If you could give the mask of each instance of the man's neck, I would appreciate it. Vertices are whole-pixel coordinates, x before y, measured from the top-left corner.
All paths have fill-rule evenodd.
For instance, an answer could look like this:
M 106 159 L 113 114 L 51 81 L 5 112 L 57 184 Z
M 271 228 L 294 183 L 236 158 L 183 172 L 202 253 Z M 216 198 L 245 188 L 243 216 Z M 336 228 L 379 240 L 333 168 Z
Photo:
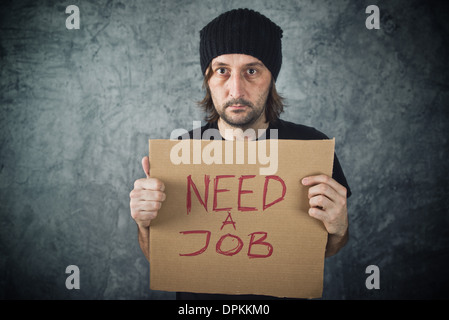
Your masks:
M 222 137 L 226 140 L 255 140 L 261 136 L 262 136 L 265 131 L 268 127 L 269 123 L 265 121 L 265 117 L 261 117 L 260 119 L 253 124 L 247 128 L 241 128 L 232 126 L 227 123 L 220 118 L 219 117 L 218 124 L 218 128 Z

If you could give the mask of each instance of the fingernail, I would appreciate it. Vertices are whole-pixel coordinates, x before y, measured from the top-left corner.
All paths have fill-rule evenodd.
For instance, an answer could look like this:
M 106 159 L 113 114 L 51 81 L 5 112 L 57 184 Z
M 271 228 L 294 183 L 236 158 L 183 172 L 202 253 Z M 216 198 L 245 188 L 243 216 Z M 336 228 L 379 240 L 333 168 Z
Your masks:
M 307 177 L 306 179 L 305 177 L 302 181 L 302 184 L 305 185 L 308 183 Z

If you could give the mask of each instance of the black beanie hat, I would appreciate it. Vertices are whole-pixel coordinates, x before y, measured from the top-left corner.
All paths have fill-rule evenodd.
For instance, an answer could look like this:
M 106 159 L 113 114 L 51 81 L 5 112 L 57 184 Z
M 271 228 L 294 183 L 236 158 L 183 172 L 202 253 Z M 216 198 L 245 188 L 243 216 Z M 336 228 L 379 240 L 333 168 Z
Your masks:
M 259 13 L 249 9 L 236 9 L 224 13 L 213 20 L 200 31 L 200 56 L 201 68 L 204 75 L 212 59 L 220 55 L 237 53 L 250 55 L 260 60 L 270 71 L 275 81 L 280 71 L 282 60 L 281 40 L 283 31 L 282 29 L 266 17 Z

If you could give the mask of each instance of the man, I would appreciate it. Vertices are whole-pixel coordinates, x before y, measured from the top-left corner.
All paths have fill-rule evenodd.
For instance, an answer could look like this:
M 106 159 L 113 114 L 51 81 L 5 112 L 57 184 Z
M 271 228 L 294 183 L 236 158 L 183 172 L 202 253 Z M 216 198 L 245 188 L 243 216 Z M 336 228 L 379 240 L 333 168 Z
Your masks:
M 206 113 L 207 124 L 201 128 L 201 133 L 208 129 L 218 129 L 222 137 L 229 139 L 244 139 L 245 130 L 252 132 L 264 132 L 258 129 L 268 129 L 260 136 L 248 137 L 252 139 L 269 139 L 270 129 L 277 129 L 279 139 L 315 140 L 328 139 L 324 134 L 312 128 L 281 120 L 279 116 L 283 109 L 283 99 L 276 93 L 275 82 L 280 70 L 282 59 L 281 43 L 282 29 L 260 13 L 246 9 L 228 11 L 213 20 L 200 31 L 200 58 L 206 91 L 206 95 L 200 105 Z M 303 185 L 310 187 L 308 194 L 310 207 L 309 215 L 322 221 L 329 234 L 326 250 L 326 257 L 336 254 L 346 243 L 348 238 L 348 219 L 346 202 L 351 193 L 337 158 L 335 157 L 332 178 L 325 175 L 302 177 Z M 143 252 L 149 261 L 149 236 L 151 220 L 155 219 L 165 198 L 163 181 L 150 177 L 148 157 L 143 157 L 142 166 L 147 177 L 135 181 L 134 188 L 130 194 L 131 215 L 138 225 L 138 239 Z M 178 294 L 177 298 L 212 298 L 217 296 L 209 295 L 198 295 Z M 226 129 L 232 129 L 233 137 L 225 136 Z

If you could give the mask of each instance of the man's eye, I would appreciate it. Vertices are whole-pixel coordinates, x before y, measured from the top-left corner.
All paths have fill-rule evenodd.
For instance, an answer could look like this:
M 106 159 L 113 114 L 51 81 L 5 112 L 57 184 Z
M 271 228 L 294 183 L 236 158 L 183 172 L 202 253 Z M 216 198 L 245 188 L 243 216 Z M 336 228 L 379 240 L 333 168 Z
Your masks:
M 217 71 L 218 74 L 222 74 L 222 75 L 226 73 L 226 69 L 224 68 L 218 68 Z
M 247 73 L 251 75 L 255 75 L 257 72 L 257 70 L 253 69 L 248 69 Z

